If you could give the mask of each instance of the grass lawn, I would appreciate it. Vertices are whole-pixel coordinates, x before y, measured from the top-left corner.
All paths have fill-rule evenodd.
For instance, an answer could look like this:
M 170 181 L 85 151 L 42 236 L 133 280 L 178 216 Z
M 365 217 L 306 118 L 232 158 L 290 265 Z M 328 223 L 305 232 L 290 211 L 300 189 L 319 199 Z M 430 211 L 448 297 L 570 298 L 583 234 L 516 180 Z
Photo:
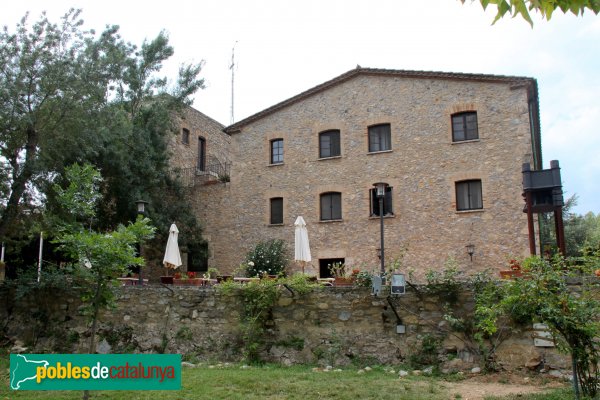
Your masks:
M 339 372 L 313 372 L 311 368 L 306 366 L 289 367 L 270 366 L 242 368 L 235 363 L 229 366 L 210 368 L 206 365 L 193 368 L 182 368 L 182 389 L 178 391 L 108 391 L 90 392 L 93 399 L 158 399 L 162 400 L 217 399 L 393 399 L 461 399 L 465 397 L 443 386 L 446 382 L 440 377 L 411 377 L 401 378 L 378 367 L 364 374 L 358 374 L 356 369 L 349 369 Z M 13 399 L 80 399 L 83 392 L 55 392 L 11 391 L 8 385 L 8 357 L 3 354 L 0 358 L 0 365 L 2 372 L 2 383 L 0 389 L 0 400 Z M 540 395 L 515 396 L 511 398 L 522 400 L 558 400 L 569 399 L 569 390 L 560 389 Z

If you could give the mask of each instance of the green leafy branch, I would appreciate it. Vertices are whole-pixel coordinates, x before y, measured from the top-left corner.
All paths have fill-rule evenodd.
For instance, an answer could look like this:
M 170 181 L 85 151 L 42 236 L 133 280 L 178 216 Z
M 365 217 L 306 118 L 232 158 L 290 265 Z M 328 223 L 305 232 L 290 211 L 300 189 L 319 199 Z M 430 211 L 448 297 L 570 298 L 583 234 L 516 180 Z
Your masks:
M 497 22 L 507 14 L 512 15 L 513 18 L 519 15 L 533 26 L 533 21 L 530 14 L 531 11 L 538 11 L 544 19 L 550 20 L 553 13 L 558 9 L 565 13 L 570 12 L 576 16 L 583 15 L 584 11 L 588 10 L 597 15 L 600 11 L 600 0 L 479 0 L 485 11 L 489 5 L 493 5 L 497 7 L 497 13 L 493 23 Z M 463 4 L 467 0 L 460 0 Z

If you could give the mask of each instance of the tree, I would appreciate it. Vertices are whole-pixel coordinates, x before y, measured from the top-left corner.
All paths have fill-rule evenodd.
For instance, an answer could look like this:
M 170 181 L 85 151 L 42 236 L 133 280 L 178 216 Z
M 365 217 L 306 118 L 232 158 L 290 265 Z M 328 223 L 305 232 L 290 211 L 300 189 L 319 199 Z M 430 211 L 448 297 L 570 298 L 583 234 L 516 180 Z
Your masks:
M 8 198 L 2 198 L 4 207 L 0 221 L 0 238 L 4 238 L 10 227 L 15 225 L 21 206 L 29 202 L 34 195 L 32 184 L 45 173 L 40 166 L 41 148 L 47 146 L 52 137 L 59 137 L 70 130 L 64 128 L 75 123 L 87 113 L 91 113 L 105 102 L 105 89 L 110 81 L 107 68 L 109 63 L 100 56 L 95 59 L 85 57 L 86 49 L 93 45 L 101 45 L 93 40 L 90 33 L 80 31 L 81 21 L 77 19 L 80 13 L 72 10 L 64 16 L 60 25 L 50 23 L 45 15 L 28 30 L 26 15 L 17 26 L 17 33 L 11 34 L 6 27 L 0 35 L 0 86 L 4 88 L 0 93 L 0 155 L 5 163 L 4 169 L 9 187 L 4 191 Z M 105 41 L 114 31 L 102 37 L 99 41 Z
M 563 216 L 565 236 L 565 242 L 566 252 L 565 256 L 570 257 L 581 257 L 584 253 L 596 250 L 600 250 L 600 214 L 596 215 L 592 212 L 589 212 L 584 215 L 578 214 L 571 210 L 577 205 L 578 196 L 575 194 L 565 201 L 563 209 Z M 553 213 L 540 213 L 541 237 L 545 247 L 550 247 L 555 254 L 558 250 L 556 247 L 556 237 L 554 219 Z
M 565 13 L 570 12 L 577 16 L 583 15 L 584 11 L 588 10 L 593 12 L 597 15 L 600 11 L 600 0 L 479 0 L 485 10 L 489 4 L 495 5 L 498 11 L 493 23 L 494 23 L 503 17 L 508 13 L 514 17 L 520 15 L 533 26 L 533 22 L 530 15 L 530 11 L 534 10 L 540 13 L 543 18 L 550 20 L 553 13 L 558 9 Z M 464 4 L 466 0 L 460 0 Z
M 479 324 L 486 334 L 496 333 L 496 322 L 500 316 L 504 315 L 519 323 L 542 322 L 550 328 L 559 348 L 571 354 L 572 362 L 575 394 L 578 399 L 580 387 L 584 396 L 596 397 L 600 376 L 596 366 L 600 360 L 600 345 L 597 341 L 600 331 L 600 324 L 597 318 L 600 312 L 600 302 L 596 299 L 598 288 L 596 281 L 591 275 L 592 270 L 600 265 L 600 257 L 593 255 L 585 258 L 583 263 L 576 267 L 567 264 L 563 257 L 557 256 L 550 260 L 537 257 L 530 257 L 523 262 L 524 278 L 509 281 L 499 287 L 495 296 L 490 297 L 488 303 L 478 303 L 476 313 L 481 317 Z M 580 282 L 577 289 L 570 287 L 568 282 L 574 278 Z
M 90 222 L 95 217 L 95 206 L 101 197 L 98 191 L 98 186 L 101 181 L 100 173 L 88 164 L 81 166 L 74 164 L 66 169 L 67 187 L 54 186 L 58 200 L 69 216 L 67 220 L 57 221 L 59 234 L 55 241 L 60 244 L 61 248 L 72 261 L 74 274 L 73 278 L 79 285 L 83 308 L 91 323 L 88 353 L 95 353 L 95 340 L 100 310 L 114 305 L 114 290 L 117 283 L 116 278 L 123 275 L 129 265 L 142 263 L 144 259 L 136 256 L 135 244 L 152 236 L 154 231 L 147 218 L 140 218 L 129 226 L 119 225 L 116 230 L 107 232 L 96 232 L 89 228 Z M 87 390 L 84 395 L 84 400 L 90 396 Z
M 181 186 L 168 173 L 167 135 L 174 130 L 173 117 L 190 103 L 189 97 L 203 87 L 203 80 L 198 78 L 202 64 L 182 66 L 175 84 L 158 75 L 162 65 L 174 52 L 164 31 L 154 39 L 143 43 L 140 48 L 121 39 L 118 26 L 109 26 L 100 35 L 84 30 L 79 11 L 71 9 L 58 24 L 51 23 L 43 14 L 39 21 L 30 26 L 25 15 L 13 34 L 5 27 L 0 36 L 0 118 L 0 241 L 12 236 L 25 236 L 26 209 L 43 206 L 47 214 L 59 215 L 63 212 L 55 197 L 52 186 L 64 172 L 65 166 L 77 162 L 90 162 L 101 170 L 104 178 L 100 191 L 104 199 L 96 214 L 94 225 L 101 230 L 112 229 L 135 216 L 134 201 L 140 198 L 151 201 L 150 214 L 157 224 L 168 226 L 172 221 L 180 221 L 183 228 L 182 239 L 197 243 L 202 242 L 200 226 L 190 213 L 180 211 L 190 209 L 182 199 Z

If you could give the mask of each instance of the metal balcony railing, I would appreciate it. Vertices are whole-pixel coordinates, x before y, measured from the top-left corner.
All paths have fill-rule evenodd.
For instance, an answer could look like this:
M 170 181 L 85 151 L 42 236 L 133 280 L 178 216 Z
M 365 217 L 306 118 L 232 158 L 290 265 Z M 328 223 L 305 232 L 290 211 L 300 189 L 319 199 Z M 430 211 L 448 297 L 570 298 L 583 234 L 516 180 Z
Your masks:
M 194 187 L 195 185 L 211 181 L 216 181 L 225 183 L 230 181 L 230 163 L 225 163 L 217 162 L 205 166 L 202 168 L 198 166 L 190 168 L 184 168 L 180 170 L 178 176 L 184 186 L 189 187 Z

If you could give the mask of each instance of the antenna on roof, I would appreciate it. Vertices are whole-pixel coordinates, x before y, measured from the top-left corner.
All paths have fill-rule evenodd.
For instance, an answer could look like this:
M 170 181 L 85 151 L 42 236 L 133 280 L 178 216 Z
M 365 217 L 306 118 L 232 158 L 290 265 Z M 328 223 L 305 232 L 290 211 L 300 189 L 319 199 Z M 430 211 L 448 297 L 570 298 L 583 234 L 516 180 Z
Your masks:
M 235 120 L 234 117 L 234 68 L 235 64 L 234 59 L 234 55 L 235 47 L 238 41 L 236 41 L 232 49 L 231 64 L 229 68 L 231 71 L 231 114 L 230 123 L 233 124 Z

